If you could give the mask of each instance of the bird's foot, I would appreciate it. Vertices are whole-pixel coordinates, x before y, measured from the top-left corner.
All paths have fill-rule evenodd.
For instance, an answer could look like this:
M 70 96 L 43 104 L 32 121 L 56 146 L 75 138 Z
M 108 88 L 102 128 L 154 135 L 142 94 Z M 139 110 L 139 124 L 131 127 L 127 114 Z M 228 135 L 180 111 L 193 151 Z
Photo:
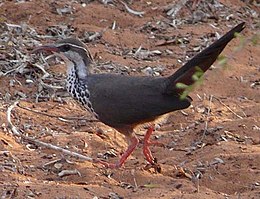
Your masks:
M 157 164 L 157 159 L 155 158 L 154 157 L 152 165 L 151 163 L 149 163 L 142 169 L 147 170 L 154 169 L 154 172 L 157 173 L 161 173 L 162 171 L 161 165 L 158 163 Z

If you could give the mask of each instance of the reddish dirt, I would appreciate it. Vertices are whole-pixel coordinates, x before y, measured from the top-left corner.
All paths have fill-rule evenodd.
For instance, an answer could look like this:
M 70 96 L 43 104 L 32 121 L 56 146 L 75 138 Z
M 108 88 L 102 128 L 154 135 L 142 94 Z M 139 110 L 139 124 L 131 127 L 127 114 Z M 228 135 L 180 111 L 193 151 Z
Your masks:
M 153 135 L 160 142 L 164 143 L 165 147 L 152 145 L 151 149 L 162 168 L 162 173 L 156 173 L 152 170 L 142 170 L 146 163 L 142 154 L 141 143 L 123 167 L 117 170 L 104 169 L 101 165 L 95 164 L 77 159 L 64 154 L 14 137 L 7 129 L 6 114 L 7 108 L 11 103 L 7 103 L 3 98 L 7 92 L 11 94 L 11 99 L 15 101 L 15 92 L 20 91 L 26 94 L 27 98 L 20 101 L 21 106 L 53 115 L 70 116 L 80 117 L 88 114 L 69 98 L 61 102 L 51 100 L 35 103 L 34 95 L 37 90 L 37 85 L 29 85 L 25 83 L 25 77 L 21 75 L 0 77 L 1 98 L 0 117 L 1 126 L 0 135 L 0 194 L 2 198 L 188 198 L 209 198 L 213 199 L 222 198 L 260 198 L 260 96 L 259 87 L 250 85 L 259 80 L 260 47 L 248 41 L 239 52 L 233 53 L 233 48 L 239 44 L 239 39 L 234 39 L 223 52 L 227 56 L 232 55 L 226 70 L 220 67 L 211 70 L 206 73 L 203 85 L 196 89 L 191 95 L 193 99 L 193 106 L 181 112 L 175 112 L 169 118 Z M 67 1 L 52 1 L 43 0 L 18 3 L 14 1 L 3 1 L 0 6 L 1 19 L 9 23 L 18 24 L 25 23 L 44 35 L 47 26 L 62 24 L 70 24 L 76 28 L 75 35 L 79 35 L 84 31 L 100 31 L 107 27 L 111 27 L 112 23 L 116 20 L 117 29 L 113 30 L 109 28 L 105 31 L 101 40 L 87 44 L 90 50 L 98 61 L 111 61 L 137 70 L 129 72 L 136 75 L 142 75 L 139 70 L 148 66 L 165 66 L 161 75 L 170 75 L 181 65 L 177 60 L 184 59 L 187 48 L 182 48 L 178 45 L 155 46 L 161 40 L 152 38 L 147 31 L 141 31 L 142 27 L 150 21 L 155 27 L 157 21 L 165 21 L 166 15 L 162 8 L 173 2 L 168 0 L 156 0 L 149 3 L 145 1 L 132 2 L 131 8 L 147 12 L 143 17 L 134 16 L 125 11 L 123 5 L 118 2 L 116 6 L 104 5 L 98 1 L 91 2 L 84 7 L 76 3 L 71 4 L 75 9 L 72 14 L 59 15 L 52 11 L 56 7 L 63 7 Z M 67 121 L 62 121 L 55 117 L 50 117 L 16 107 L 13 111 L 12 118 L 13 123 L 26 134 L 36 139 L 96 158 L 100 154 L 113 149 L 118 157 L 109 157 L 107 161 L 115 162 L 127 146 L 123 136 L 101 123 L 82 122 L 77 120 Z M 190 34 L 190 43 L 186 45 L 191 50 L 199 41 L 200 36 L 217 31 L 208 24 L 215 23 L 214 18 L 203 23 L 182 25 L 177 29 L 168 25 L 163 31 L 158 30 L 157 34 L 174 36 L 178 36 Z M 132 57 L 112 53 L 128 49 L 137 48 L 141 45 L 145 48 L 152 50 L 172 50 L 173 54 L 160 56 L 150 61 L 137 60 Z M 222 3 L 234 11 L 246 6 L 244 2 L 237 0 L 223 0 Z M 228 25 L 235 25 L 241 20 L 237 19 L 233 21 L 218 21 L 218 33 L 222 34 L 229 30 Z M 243 35 L 248 38 L 255 34 L 252 19 L 250 17 L 243 19 L 248 23 Z M 58 173 L 64 170 L 76 170 L 80 173 L 59 178 Z M 55 73 L 65 73 L 65 67 L 59 66 L 48 69 Z M 188 177 L 193 174 L 201 174 L 199 180 L 195 181 Z M 206 121 L 208 121 L 208 131 L 203 139 L 203 133 Z M 137 133 L 141 140 L 146 129 L 142 128 Z M 10 86 L 9 81 L 14 78 L 20 82 Z M 186 175 L 178 170 L 178 166 L 184 168 Z M 211 110 L 209 116 L 205 113 L 210 105 Z M 60 159 L 56 164 L 46 164 L 52 161 Z M 194 144 L 202 139 L 202 145 Z M 214 95 L 210 104 L 209 95 Z M 48 43 L 47 39 L 41 43 Z

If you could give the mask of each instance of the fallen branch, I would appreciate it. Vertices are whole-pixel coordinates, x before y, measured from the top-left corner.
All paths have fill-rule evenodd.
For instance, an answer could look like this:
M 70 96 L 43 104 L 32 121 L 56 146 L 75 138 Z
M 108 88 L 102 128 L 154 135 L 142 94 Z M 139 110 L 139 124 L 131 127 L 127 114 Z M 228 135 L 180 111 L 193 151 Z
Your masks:
M 16 101 L 16 102 L 9 107 L 8 106 L 7 113 L 7 120 L 8 128 L 11 130 L 12 134 L 20 138 L 28 141 L 37 145 L 46 147 L 47 148 L 62 152 L 62 153 L 75 157 L 88 161 L 93 162 L 95 162 L 96 161 L 92 158 L 78 153 L 67 150 L 57 146 L 34 139 L 21 133 L 13 124 L 11 118 L 11 114 L 12 110 L 16 107 L 19 102 L 20 101 Z

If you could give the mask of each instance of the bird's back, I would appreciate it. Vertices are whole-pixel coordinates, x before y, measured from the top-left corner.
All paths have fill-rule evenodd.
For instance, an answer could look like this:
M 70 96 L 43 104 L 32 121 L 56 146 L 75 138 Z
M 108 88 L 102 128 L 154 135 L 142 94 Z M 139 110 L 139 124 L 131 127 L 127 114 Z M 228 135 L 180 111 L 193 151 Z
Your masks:
M 115 127 L 125 125 L 134 125 L 151 121 L 166 113 L 186 108 L 190 105 L 190 99 L 180 100 L 179 95 L 173 95 L 163 94 L 166 86 L 166 78 L 144 77 L 128 76 L 108 74 L 91 74 L 87 79 L 85 83 L 88 85 L 88 89 L 90 93 L 90 100 L 95 111 L 98 115 L 100 120 L 108 125 Z

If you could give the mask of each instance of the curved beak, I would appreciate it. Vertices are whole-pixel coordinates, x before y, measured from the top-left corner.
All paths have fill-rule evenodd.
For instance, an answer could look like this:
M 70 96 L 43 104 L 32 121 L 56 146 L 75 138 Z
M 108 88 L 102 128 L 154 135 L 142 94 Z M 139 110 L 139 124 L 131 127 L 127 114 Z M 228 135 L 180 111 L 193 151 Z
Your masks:
M 32 53 L 37 53 L 45 51 L 50 52 L 54 52 L 58 53 L 60 52 L 59 48 L 52 44 L 48 44 L 50 45 L 45 45 L 37 47 L 30 53 L 34 54 Z

